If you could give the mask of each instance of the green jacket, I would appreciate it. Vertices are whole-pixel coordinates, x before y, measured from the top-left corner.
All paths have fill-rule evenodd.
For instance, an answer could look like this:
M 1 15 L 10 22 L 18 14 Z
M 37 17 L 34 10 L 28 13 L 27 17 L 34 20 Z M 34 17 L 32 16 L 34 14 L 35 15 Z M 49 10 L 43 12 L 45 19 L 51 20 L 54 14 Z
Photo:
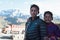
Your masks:
M 25 29 L 26 33 L 25 31 L 25 36 L 24 40 L 44 40 L 44 38 L 46 35 L 46 27 L 44 21 L 42 20 L 38 17 L 37 17 L 33 20 L 32 20 L 31 16 L 26 23 L 26 28 Z

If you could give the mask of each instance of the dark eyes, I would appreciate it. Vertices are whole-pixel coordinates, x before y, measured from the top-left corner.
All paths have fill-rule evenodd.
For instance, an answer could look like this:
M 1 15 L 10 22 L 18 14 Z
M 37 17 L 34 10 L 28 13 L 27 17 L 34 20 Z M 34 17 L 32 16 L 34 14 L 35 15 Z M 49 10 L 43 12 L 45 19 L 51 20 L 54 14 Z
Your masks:
M 51 16 L 44 16 L 47 18 L 51 18 Z
M 38 10 L 30 10 L 36 12 Z

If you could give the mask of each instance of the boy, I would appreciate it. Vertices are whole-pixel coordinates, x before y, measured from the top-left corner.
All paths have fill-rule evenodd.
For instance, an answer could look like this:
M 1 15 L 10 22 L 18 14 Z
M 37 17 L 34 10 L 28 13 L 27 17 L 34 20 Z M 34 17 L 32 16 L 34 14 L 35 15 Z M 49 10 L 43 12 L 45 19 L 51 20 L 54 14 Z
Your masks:
M 46 27 L 44 21 L 39 18 L 39 16 L 37 16 L 39 13 L 39 7 L 37 5 L 33 4 L 32 6 L 31 4 L 30 11 L 31 18 L 30 16 L 26 23 L 25 34 L 25 39 L 23 40 L 44 40 L 44 38 L 46 35 Z
M 60 35 L 59 31 L 60 33 L 58 26 L 52 22 L 53 18 L 53 16 L 52 12 L 48 11 L 47 10 L 44 14 L 44 21 L 46 22 L 47 30 L 47 35 L 49 39 L 50 37 L 50 40 L 59 40 L 56 38 L 60 36 Z

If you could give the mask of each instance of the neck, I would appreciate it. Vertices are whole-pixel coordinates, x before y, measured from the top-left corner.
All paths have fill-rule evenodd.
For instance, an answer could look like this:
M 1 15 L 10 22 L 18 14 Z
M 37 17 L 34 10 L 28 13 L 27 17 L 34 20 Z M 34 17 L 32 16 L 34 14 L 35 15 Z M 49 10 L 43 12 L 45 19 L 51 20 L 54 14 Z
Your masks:
M 35 17 L 32 17 L 32 19 L 33 21 Z
M 37 16 L 33 17 L 32 18 L 33 21 Z

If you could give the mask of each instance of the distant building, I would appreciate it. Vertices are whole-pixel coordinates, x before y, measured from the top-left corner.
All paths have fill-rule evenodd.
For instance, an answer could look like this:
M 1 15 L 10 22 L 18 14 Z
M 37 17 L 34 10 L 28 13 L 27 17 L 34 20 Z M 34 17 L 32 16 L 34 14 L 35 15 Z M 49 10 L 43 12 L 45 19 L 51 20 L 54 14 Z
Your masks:
M 13 34 L 18 34 L 22 33 L 22 32 L 24 29 L 24 27 L 19 25 L 10 24 L 6 26 L 3 30 L 5 33 L 6 31 L 8 35 L 10 33 Z

